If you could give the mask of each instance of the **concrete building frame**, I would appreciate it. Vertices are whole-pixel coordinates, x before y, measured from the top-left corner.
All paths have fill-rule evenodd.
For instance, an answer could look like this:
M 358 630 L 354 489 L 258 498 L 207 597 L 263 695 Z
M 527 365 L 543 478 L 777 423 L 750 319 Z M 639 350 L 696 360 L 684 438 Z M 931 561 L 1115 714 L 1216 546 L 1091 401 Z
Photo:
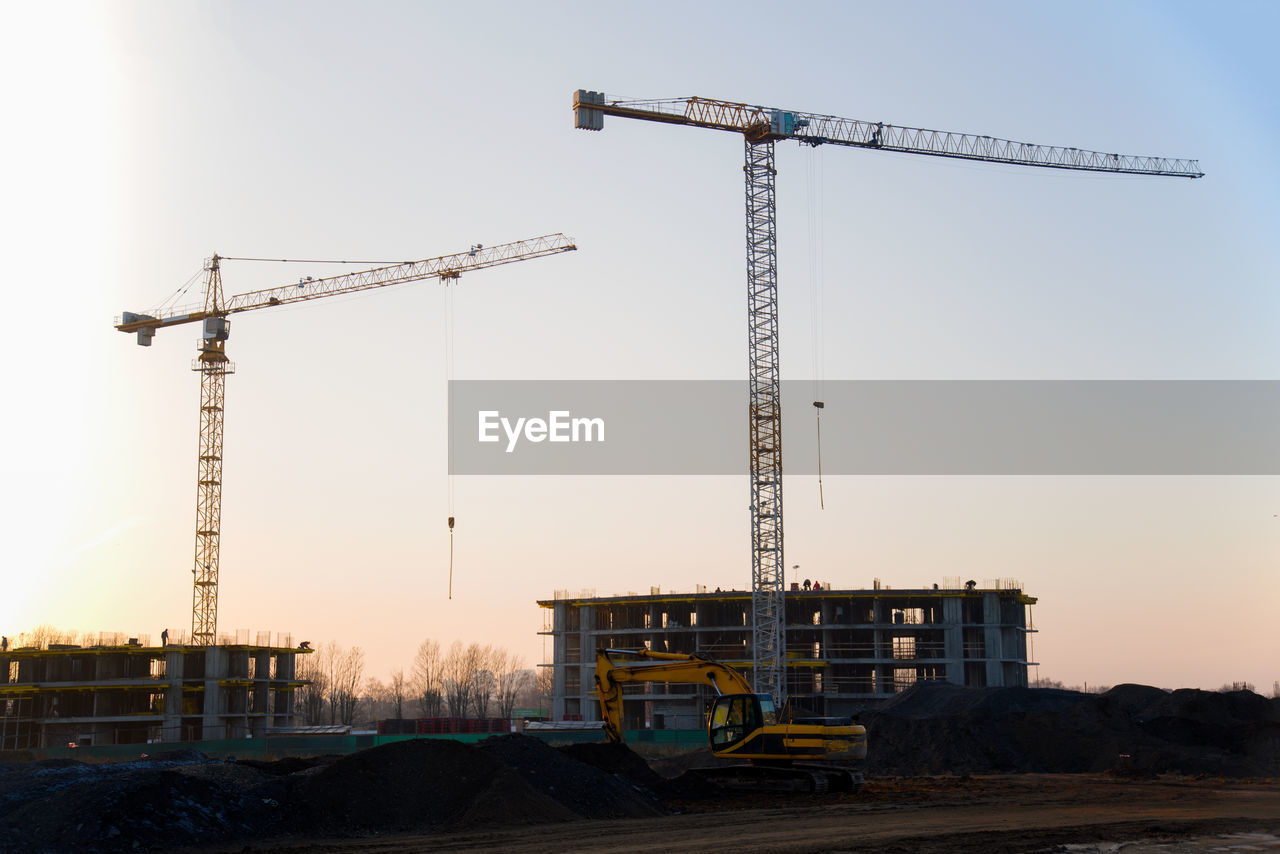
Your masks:
M 296 678 L 296 656 L 311 650 L 257 645 L 182 646 L 174 645 L 155 647 L 131 643 L 87 646 L 65 644 L 9 649 L 0 656 L 0 750 L 17 750 L 71 745 L 137 744 L 265 737 L 269 729 L 294 725 L 294 691 L 309 683 Z
M 1035 630 L 1029 613 L 1037 598 L 1026 595 L 1018 582 L 1001 579 L 979 588 L 974 582 L 941 589 L 798 589 L 795 584 L 785 597 L 787 694 L 794 707 L 817 715 L 849 715 L 874 706 L 920 682 L 934 680 L 969 686 L 1027 686 Z M 552 699 L 553 720 L 599 721 L 599 706 L 593 694 L 596 648 L 637 649 L 704 654 L 751 675 L 750 591 L 699 592 L 601 597 L 558 592 L 553 599 L 539 601 L 545 619 L 542 634 L 552 641 Z M 626 685 L 623 718 L 628 729 L 688 729 L 701 727 L 710 690 L 701 686 L 650 684 Z

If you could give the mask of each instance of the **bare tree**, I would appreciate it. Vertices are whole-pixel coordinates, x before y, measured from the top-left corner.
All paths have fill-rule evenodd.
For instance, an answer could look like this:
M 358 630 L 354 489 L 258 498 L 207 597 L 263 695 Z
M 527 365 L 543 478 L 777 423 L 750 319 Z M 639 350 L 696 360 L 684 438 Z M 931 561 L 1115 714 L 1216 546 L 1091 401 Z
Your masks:
M 543 703 L 549 707 L 554 694 L 554 668 L 549 666 L 538 667 L 536 682 L 537 692 Z
M 490 704 L 497 690 L 498 682 L 492 670 L 486 668 L 475 671 L 472 678 L 472 702 L 477 718 L 488 718 L 490 714 Z
M 47 648 L 50 644 L 69 643 L 75 633 L 68 634 L 49 624 L 40 624 L 30 631 L 19 635 L 17 646 L 24 646 L 38 648 Z
M 499 701 L 500 679 L 505 668 L 508 655 L 506 648 L 486 645 L 479 649 L 477 664 L 477 669 L 473 678 L 473 703 L 478 718 L 488 718 L 492 716 L 495 703 Z
M 358 646 L 343 651 L 336 642 L 331 641 L 319 649 L 317 663 L 324 671 L 326 684 L 325 698 L 328 704 L 329 724 L 341 723 L 349 725 L 354 722 L 361 698 L 359 690 L 363 676 L 364 662 L 364 653 Z
M 496 697 L 499 715 L 504 718 L 510 720 L 526 685 L 533 680 L 533 672 L 521 668 L 523 663 L 519 656 L 504 649 L 500 649 L 495 657 L 496 669 L 498 676 L 497 693 Z
M 464 647 L 460 641 L 455 641 L 451 646 L 443 666 L 445 697 L 450 709 L 450 714 L 457 717 L 467 717 L 474 702 L 477 691 L 477 674 L 484 669 L 485 657 L 485 648 L 473 643 Z
M 526 670 L 527 676 L 517 698 L 517 706 L 529 709 L 537 709 L 544 717 L 549 717 L 551 683 L 549 678 L 552 668 L 540 666 L 532 669 Z M 546 683 L 545 694 L 542 683 L 545 679 Z
M 340 649 L 336 641 L 330 641 L 316 648 L 315 661 L 316 667 L 324 674 L 325 702 L 329 724 L 334 725 L 337 721 L 338 693 L 341 689 L 338 684 L 337 673 L 338 666 L 337 660 L 340 656 Z
M 469 706 L 471 682 L 465 659 L 465 650 L 460 640 L 455 640 L 444 659 L 442 668 L 443 684 L 443 692 L 449 708 L 450 715 L 457 717 L 465 717 Z
M 364 652 L 359 646 L 349 649 L 341 654 L 336 672 L 336 678 L 339 688 L 336 694 L 338 717 L 342 724 L 351 725 L 355 720 L 361 699 L 360 690 L 364 667 Z
M 423 717 L 437 717 L 442 714 L 443 702 L 443 660 L 439 645 L 435 640 L 427 639 L 420 644 L 411 667 L 411 685 Z
M 328 690 L 327 675 L 319 660 L 320 652 L 298 656 L 295 671 L 297 679 L 307 682 L 296 693 L 296 707 L 306 725 L 314 726 L 323 723 L 323 718 Z
M 389 689 L 391 702 L 393 706 L 395 719 L 404 719 L 404 705 L 406 694 L 406 679 L 404 669 L 400 668 L 392 673 Z
M 395 716 L 395 702 L 391 685 L 371 676 L 365 683 L 360 704 L 361 712 L 363 719 L 374 722 Z

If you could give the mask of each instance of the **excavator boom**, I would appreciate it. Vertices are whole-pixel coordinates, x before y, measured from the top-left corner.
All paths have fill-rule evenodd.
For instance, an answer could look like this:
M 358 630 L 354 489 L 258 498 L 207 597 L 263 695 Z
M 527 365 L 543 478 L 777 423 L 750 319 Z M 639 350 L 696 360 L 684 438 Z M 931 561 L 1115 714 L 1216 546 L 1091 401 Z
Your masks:
M 599 649 L 597 653 L 595 677 L 602 714 L 610 740 L 621 742 L 623 738 L 622 710 L 623 706 L 622 684 L 644 682 L 681 683 L 710 685 L 720 695 L 752 692 L 750 684 L 741 674 L 729 667 L 705 658 L 689 655 L 653 652 L 647 649 L 629 650 Z M 624 662 L 616 660 L 628 656 L 639 660 Z

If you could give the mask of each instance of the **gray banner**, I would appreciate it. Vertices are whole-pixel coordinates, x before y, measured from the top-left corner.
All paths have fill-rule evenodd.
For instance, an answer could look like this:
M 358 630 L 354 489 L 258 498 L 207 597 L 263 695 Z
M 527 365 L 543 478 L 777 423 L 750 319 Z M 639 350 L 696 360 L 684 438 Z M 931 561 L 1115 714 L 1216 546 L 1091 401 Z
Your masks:
M 973 475 L 1280 475 L 1280 381 L 826 381 L 783 382 L 784 470 L 789 474 L 817 474 L 819 456 L 817 396 L 821 398 L 821 463 L 823 474 Z M 456 474 L 738 475 L 748 470 L 746 381 L 453 381 L 449 416 L 451 471 Z

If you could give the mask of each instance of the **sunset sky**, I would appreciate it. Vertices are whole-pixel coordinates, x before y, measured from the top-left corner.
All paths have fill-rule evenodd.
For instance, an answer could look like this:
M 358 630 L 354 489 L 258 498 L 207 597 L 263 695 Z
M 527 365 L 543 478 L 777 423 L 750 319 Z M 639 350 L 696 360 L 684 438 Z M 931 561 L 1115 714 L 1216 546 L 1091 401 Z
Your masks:
M 1274 3 L 907 3 L 737 3 L 120 2 L 5 5 L 2 237 L 6 286 L 0 469 L 0 632 L 11 637 L 37 626 L 150 634 L 190 628 L 198 397 L 193 326 L 161 331 L 147 350 L 112 328 L 121 311 L 150 311 L 190 282 L 182 303 L 199 303 L 202 260 L 210 255 L 408 261 L 560 231 L 576 238 L 579 252 L 469 274 L 447 292 L 435 281 L 233 317 L 228 352 L 239 370 L 228 380 L 219 626 L 363 647 L 371 677 L 407 665 L 421 639 L 502 644 L 535 665 L 550 655 L 537 602 L 558 592 L 750 587 L 748 488 L 743 476 L 447 477 L 447 380 L 744 379 L 746 372 L 742 142 L 733 135 L 608 118 L 601 134 L 573 130 L 570 100 L 577 87 L 633 98 L 703 96 L 854 118 L 1129 154 L 1198 158 L 1207 177 L 1196 181 L 1058 172 L 780 142 L 777 160 L 782 375 L 791 380 L 942 379 L 1280 379 L 1280 64 L 1273 46 L 1280 10 Z M 1020 579 L 1033 597 L 1038 675 L 1069 683 L 1213 687 L 1246 679 L 1268 694 L 1280 674 L 1280 477 L 841 476 L 825 478 L 823 511 L 813 476 L 786 479 L 786 565 L 837 587 L 927 587 L 947 577 Z M 348 269 L 226 262 L 223 287 L 231 294 Z M 448 599 L 449 514 L 457 516 L 452 599 Z M 443 341 L 452 315 L 453 373 Z

